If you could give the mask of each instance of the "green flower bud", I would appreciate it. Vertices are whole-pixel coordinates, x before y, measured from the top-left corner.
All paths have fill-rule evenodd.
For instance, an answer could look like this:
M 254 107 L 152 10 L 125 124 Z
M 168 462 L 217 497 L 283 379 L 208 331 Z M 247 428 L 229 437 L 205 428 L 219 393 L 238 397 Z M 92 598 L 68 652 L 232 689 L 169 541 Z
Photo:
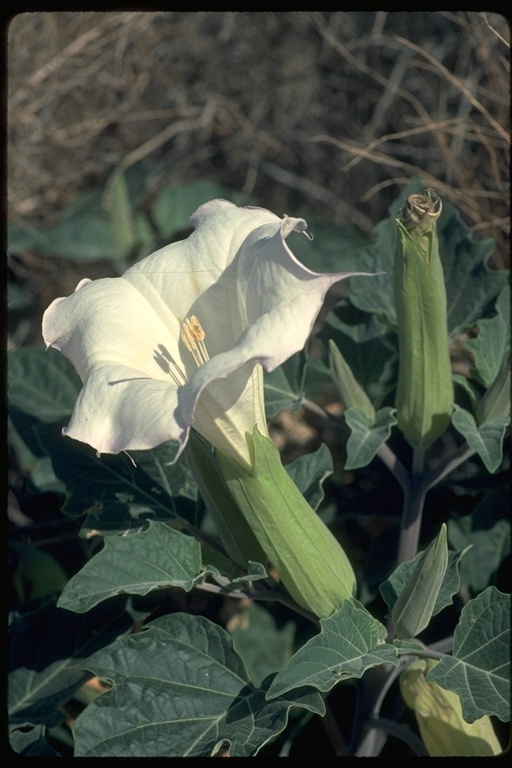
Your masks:
M 340 544 L 307 502 L 282 465 L 279 453 L 273 443 L 255 428 L 253 435 L 248 441 L 252 457 L 252 470 L 247 469 L 224 454 L 218 453 L 218 460 L 228 487 L 259 543 L 278 572 L 284 586 L 299 605 L 321 618 L 326 618 L 340 608 L 345 600 L 355 596 L 356 580 L 351 564 Z
M 413 448 L 427 449 L 449 426 L 453 405 L 453 389 L 447 326 L 446 292 L 436 230 L 436 221 L 441 214 L 442 202 L 432 191 L 428 190 L 426 195 L 412 195 L 408 198 L 401 220 L 397 220 L 397 249 L 393 275 L 399 347 L 399 367 L 396 403 L 398 426 Z
M 425 551 L 418 556 L 417 562 L 407 583 L 402 590 L 392 608 L 392 617 L 397 637 L 402 639 L 413 637 L 427 627 L 431 619 L 439 592 L 441 588 L 448 564 L 448 556 L 446 524 L 442 523 L 440 532 Z
M 329 340 L 329 360 L 331 377 L 335 386 L 337 392 L 345 409 L 347 409 L 353 406 L 357 407 L 368 416 L 370 424 L 373 425 L 375 418 L 375 408 L 364 390 L 355 378 L 350 367 L 337 346 L 332 340 Z
M 438 684 L 425 681 L 426 674 L 439 662 L 431 659 L 415 661 L 404 670 L 399 679 L 401 692 L 406 704 L 414 710 L 420 734 L 429 755 L 434 757 L 469 756 L 491 756 L 500 754 L 502 750 L 489 717 L 485 715 L 470 724 L 464 720 L 459 696 L 455 692 L 443 689 Z

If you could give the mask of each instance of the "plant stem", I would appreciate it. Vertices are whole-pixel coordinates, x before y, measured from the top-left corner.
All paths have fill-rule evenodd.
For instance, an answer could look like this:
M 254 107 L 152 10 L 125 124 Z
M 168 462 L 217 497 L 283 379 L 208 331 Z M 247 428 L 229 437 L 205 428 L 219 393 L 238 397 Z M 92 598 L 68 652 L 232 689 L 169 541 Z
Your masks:
M 413 474 L 410 478 L 409 488 L 404 493 L 404 499 L 397 558 L 397 565 L 414 558 L 417 553 L 424 505 L 427 489 L 421 477 Z

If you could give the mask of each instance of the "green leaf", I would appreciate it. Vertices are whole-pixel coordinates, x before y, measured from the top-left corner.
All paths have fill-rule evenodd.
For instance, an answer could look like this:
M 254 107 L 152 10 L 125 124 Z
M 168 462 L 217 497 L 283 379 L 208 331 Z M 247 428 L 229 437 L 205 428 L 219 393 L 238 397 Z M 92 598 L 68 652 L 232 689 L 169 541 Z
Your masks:
M 299 686 L 312 686 L 323 692 L 330 691 L 339 681 L 354 678 L 360 678 L 368 668 L 385 663 L 398 666 L 396 648 L 384 642 L 388 631 L 357 601 L 352 599 L 346 601 L 340 610 L 327 619 L 320 620 L 321 632 L 306 643 L 277 674 L 272 683 L 267 694 L 267 698 L 272 698 L 288 692 Z
M 494 381 L 507 354 L 510 347 L 510 296 L 509 287 L 505 286 L 501 291 L 496 301 L 495 307 L 496 313 L 492 318 L 478 320 L 477 325 L 479 329 L 478 337 L 463 342 L 463 346 L 471 352 L 474 358 L 476 374 L 479 380 L 485 387 L 489 387 Z
M 200 205 L 213 199 L 220 198 L 231 201 L 238 205 L 245 205 L 249 204 L 249 198 L 234 190 L 208 181 L 201 181 L 185 186 L 166 186 L 161 189 L 155 200 L 151 211 L 153 220 L 162 238 L 168 239 L 179 233 L 191 228 L 190 217 Z
M 61 757 L 60 753 L 51 747 L 46 740 L 45 736 L 46 732 L 45 727 L 41 725 L 33 726 L 29 723 L 24 723 L 18 727 L 11 729 L 9 736 L 9 741 L 12 748 L 16 753 L 26 757 Z
M 209 757 L 226 747 L 231 757 L 246 757 L 256 755 L 262 746 L 285 728 L 290 707 L 300 707 L 323 715 L 324 705 L 317 692 L 297 691 L 291 696 L 267 703 L 262 689 L 255 689 L 250 683 L 243 662 L 233 649 L 232 640 L 222 628 L 201 617 L 176 613 L 156 620 L 141 633 L 120 639 L 88 660 L 87 665 L 93 672 L 114 682 L 114 689 L 96 698 L 77 719 L 74 728 L 76 757 Z
M 300 352 L 295 354 L 272 372 L 264 372 L 265 411 L 268 420 L 282 410 L 296 411 L 300 408 L 304 393 L 303 388 L 304 381 L 307 370 L 307 364 L 304 359 L 304 354 Z
M 154 590 L 174 586 L 190 591 L 201 573 L 201 554 L 199 541 L 172 529 L 163 523 L 150 523 L 146 530 L 125 536 L 105 538 L 103 549 L 97 554 L 68 582 L 57 602 L 57 606 L 83 614 L 102 601 L 121 593 L 132 595 L 145 595 Z
M 86 262 L 106 259 L 123 260 L 129 256 L 131 250 L 137 246 L 136 242 L 119 237 L 118 223 L 104 206 L 103 189 L 92 189 L 80 194 L 67 209 L 61 219 L 44 233 L 49 240 L 42 250 L 47 254 L 81 262 Z
M 392 428 L 396 423 L 395 408 L 383 407 L 376 413 L 375 422 L 371 425 L 367 415 L 358 408 L 353 406 L 347 409 L 343 414 L 351 432 L 346 445 L 347 457 L 345 469 L 354 469 L 366 466 L 371 462 L 384 442 L 389 438 Z
M 311 507 L 316 510 L 324 497 L 323 482 L 333 473 L 333 463 L 331 454 L 327 446 L 323 442 L 317 450 L 299 457 L 289 464 L 284 467 Z
M 176 497 L 180 496 L 195 502 L 198 496 L 197 484 L 185 458 L 181 458 L 177 463 L 173 465 L 177 450 L 177 442 L 169 441 L 149 450 L 130 450 L 129 454 L 138 470 L 142 471 L 170 496 Z
M 484 715 L 495 715 L 505 723 L 510 717 L 510 596 L 500 592 L 495 587 L 489 587 L 476 598 L 468 602 L 462 610 L 460 620 L 455 630 L 454 637 L 453 657 L 443 657 L 435 668 L 429 672 L 425 679 L 429 682 L 435 682 L 442 687 L 455 692 L 460 697 L 464 719 L 470 723 Z
M 127 630 L 133 622 L 125 611 L 126 599 L 117 599 L 94 609 L 86 617 L 56 608 L 53 603 L 14 619 L 9 630 L 9 645 L 8 710 L 10 723 L 21 725 L 25 723 L 55 725 L 62 721 L 62 715 L 57 709 L 58 705 L 68 700 L 90 675 L 83 670 L 83 660 Z
M 476 594 L 482 591 L 489 585 L 498 586 L 497 579 L 499 570 L 510 554 L 510 501 L 507 489 L 497 489 L 487 493 L 471 514 L 463 517 L 453 518 L 448 521 L 448 537 L 453 546 L 458 549 L 471 547 L 461 564 L 461 576 L 464 583 Z
M 170 496 L 169 488 L 177 495 L 183 487 L 183 479 L 179 470 L 177 484 L 172 483 L 176 465 L 164 467 L 169 449 L 167 443 L 152 450 L 156 459 L 146 458 L 152 470 L 147 474 L 144 469 L 134 465 L 129 457 L 123 454 L 114 456 L 105 454 L 98 458 L 90 446 L 63 436 L 58 424 L 36 426 L 36 432 L 41 445 L 51 459 L 56 476 L 66 485 L 67 498 L 62 511 L 72 516 L 87 514 L 86 523 L 82 533 L 93 530 L 101 532 L 123 532 L 132 528 L 140 528 L 147 518 L 171 521 L 188 526 L 187 521 L 195 517 L 195 505 L 185 496 Z M 159 481 L 154 470 L 159 464 L 162 471 Z
M 357 252 L 363 247 L 368 246 L 373 242 L 370 238 L 352 224 L 330 225 L 318 219 L 308 211 L 296 215 L 303 215 L 308 223 L 308 229 L 314 238 L 312 243 L 300 233 L 292 232 L 289 237 L 289 246 L 300 262 L 313 271 L 322 273 L 329 272 L 360 271 L 360 265 L 357 258 Z
M 448 562 L 444 577 L 433 608 L 432 616 L 436 615 L 442 610 L 453 603 L 453 596 L 458 592 L 460 585 L 459 567 L 461 560 L 470 547 L 466 547 L 461 552 L 448 551 Z M 391 611 L 398 597 L 410 579 L 415 567 L 424 553 L 420 551 L 414 559 L 400 564 L 386 581 L 380 585 L 380 593 Z
M 62 354 L 51 348 L 47 350 L 37 347 L 28 347 L 8 351 L 8 397 L 9 403 L 25 413 L 35 417 L 44 422 L 52 422 L 70 415 L 82 385 L 80 379 L 69 362 Z
M 241 657 L 249 673 L 250 679 L 255 685 L 259 685 L 269 675 L 278 671 L 289 659 L 293 652 L 295 625 L 290 621 L 279 628 L 270 613 L 258 603 L 253 603 L 241 616 L 238 626 L 231 631 L 235 650 Z
M 25 310 L 33 305 L 33 297 L 30 292 L 14 283 L 7 283 L 7 304 L 9 312 L 13 312 Z
M 455 404 L 452 416 L 452 423 L 455 428 L 466 440 L 469 446 L 479 455 L 488 471 L 494 473 L 501 464 L 503 456 L 503 440 L 510 417 L 506 416 L 500 420 L 487 421 L 478 427 L 472 414 Z

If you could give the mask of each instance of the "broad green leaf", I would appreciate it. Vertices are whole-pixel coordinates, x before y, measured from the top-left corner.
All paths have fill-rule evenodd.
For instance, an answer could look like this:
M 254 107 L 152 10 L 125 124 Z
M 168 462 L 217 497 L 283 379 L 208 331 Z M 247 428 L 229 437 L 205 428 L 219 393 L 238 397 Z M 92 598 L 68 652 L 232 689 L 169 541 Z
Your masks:
M 150 523 L 146 530 L 125 536 L 106 537 L 102 551 L 98 553 L 68 582 L 57 602 L 57 606 L 83 614 L 102 601 L 121 593 L 132 595 L 145 595 L 154 590 L 174 586 L 190 591 L 201 573 L 201 552 L 199 542 L 194 538 L 173 530 L 163 523 Z
M 398 666 L 397 649 L 385 642 L 387 631 L 357 600 L 346 600 L 341 609 L 327 619 L 320 620 L 321 632 L 310 640 L 298 651 L 275 677 L 266 695 L 269 699 L 286 693 L 300 686 L 312 686 L 323 692 L 327 692 L 342 680 L 361 677 L 368 668 L 385 663 Z
M 282 410 L 296 411 L 300 408 L 303 396 L 303 389 L 304 381 L 307 370 L 307 363 L 305 363 L 303 352 L 298 352 L 273 371 L 264 373 L 265 411 L 268 420 Z
M 286 727 L 289 709 L 298 706 L 321 715 L 325 710 L 318 693 L 304 690 L 271 702 L 265 701 L 264 689 L 256 689 L 251 685 L 243 662 L 234 650 L 231 638 L 222 628 L 201 617 L 176 613 L 156 620 L 139 634 L 122 638 L 88 660 L 87 667 L 96 674 L 115 683 L 112 690 L 96 698 L 77 719 L 74 728 L 76 757 L 211 757 L 224 747 L 232 757 L 249 757 L 257 754 L 261 747 Z
M 117 599 L 94 609 L 85 617 L 59 609 L 54 604 L 48 603 L 42 608 L 13 619 L 9 631 L 9 643 L 8 710 L 10 723 L 21 725 L 25 723 L 54 725 L 62 721 L 62 715 L 56 708 L 71 696 L 89 676 L 83 669 L 83 660 L 98 649 L 111 642 L 130 627 L 133 622 L 125 611 L 126 599 Z
M 503 441 L 506 429 L 510 419 L 509 415 L 502 419 L 484 422 L 481 426 L 477 426 L 475 419 L 468 411 L 455 404 L 452 416 L 452 423 L 455 428 L 466 440 L 469 446 L 479 455 L 488 471 L 494 473 L 501 464 L 503 456 Z
M 16 753 L 25 757 L 46 757 L 50 758 L 61 757 L 60 753 L 48 744 L 45 737 L 46 729 L 41 725 L 34 726 L 29 723 L 24 723 L 17 727 L 12 729 L 9 734 L 9 741 L 12 748 Z
M 221 198 L 231 201 L 238 205 L 245 205 L 249 204 L 249 198 L 234 190 L 208 181 L 200 181 L 184 186 L 166 186 L 161 189 L 152 206 L 152 218 L 162 238 L 171 238 L 179 233 L 191 228 L 190 217 L 200 205 L 216 198 Z
M 107 259 L 126 259 L 137 243 L 133 242 L 131 246 L 124 242 L 120 242 L 114 219 L 106 209 L 104 203 L 103 190 L 97 188 L 81 193 L 71 204 L 57 223 L 45 231 L 48 241 L 42 252 L 81 262 L 86 262 Z
M 499 586 L 497 579 L 499 571 L 510 554 L 510 501 L 507 489 L 497 489 L 487 493 L 482 500 L 470 515 L 449 519 L 448 524 L 448 532 L 449 540 L 455 548 L 460 549 L 471 547 L 461 563 L 461 578 L 474 594 L 481 593 L 488 585 Z
M 80 379 L 67 359 L 54 349 L 45 350 L 41 347 L 28 347 L 8 351 L 8 402 L 23 412 L 35 417 L 44 422 L 51 422 L 70 415 L 82 385 Z
M 267 676 L 278 671 L 289 659 L 293 652 L 295 625 L 290 621 L 279 628 L 272 616 L 263 606 L 253 602 L 245 612 L 239 613 L 237 625 L 230 633 L 233 639 L 235 651 L 240 655 L 249 673 L 249 678 L 258 687 Z
M 495 587 L 488 587 L 485 591 L 464 606 L 459 622 L 455 629 L 454 638 L 453 656 L 443 657 L 435 668 L 428 673 L 426 680 L 437 684 L 446 689 L 456 692 L 460 697 L 464 719 L 470 723 L 484 715 L 495 715 L 505 723 L 510 717 L 510 596 L 500 592 Z
M 370 246 L 373 240 L 352 224 L 330 225 L 318 219 L 308 211 L 296 212 L 296 216 L 303 216 L 308 224 L 308 230 L 313 236 L 312 242 L 307 239 L 299 233 L 291 233 L 289 243 L 291 250 L 304 265 L 313 271 L 323 273 L 327 272 L 360 271 L 357 254 L 360 248 Z
M 188 466 L 185 458 L 180 459 L 176 464 L 172 464 L 177 453 L 177 444 L 173 441 L 169 441 L 149 450 L 133 450 L 128 452 L 136 467 L 157 483 L 170 497 L 181 496 L 196 502 L 198 493 L 197 486 L 192 472 Z
M 459 387 L 464 396 L 467 400 L 467 405 L 475 412 L 479 398 L 479 394 L 467 377 L 456 372 L 453 376 L 453 381 L 455 388 L 455 392 Z M 456 399 L 460 400 L 460 398 L 456 394 Z
M 469 546 L 459 552 L 448 551 L 448 563 L 442 583 L 434 605 L 432 616 L 436 615 L 442 610 L 453 603 L 453 596 L 458 592 L 460 585 L 459 569 L 461 558 L 466 555 Z M 391 612 L 398 597 L 410 579 L 416 565 L 424 553 L 420 551 L 413 560 L 400 564 L 387 580 L 380 585 L 380 592 Z
M 20 603 L 25 604 L 33 600 L 40 600 L 61 592 L 68 580 L 68 576 L 56 558 L 44 550 L 17 545 L 14 541 L 11 546 L 20 553 L 20 558 L 13 580 L 17 595 Z
M 333 473 L 333 466 L 332 457 L 330 451 L 323 442 L 320 447 L 314 452 L 301 456 L 288 465 L 284 465 L 286 470 L 312 508 L 316 510 L 324 497 L 323 482 Z
M 131 528 L 140 528 L 147 519 L 174 521 L 177 525 L 188 525 L 187 520 L 193 519 L 195 512 L 194 504 L 187 497 L 170 495 L 167 489 L 172 488 L 177 495 L 183 487 L 183 477 L 178 472 L 178 481 L 175 486 L 172 480 L 176 465 L 166 468 L 164 479 L 158 482 L 153 471 L 149 474 L 133 464 L 131 459 L 123 454 L 114 456 L 105 454 L 98 457 L 90 446 L 62 436 L 58 424 L 37 426 L 36 431 L 41 445 L 51 459 L 56 476 L 66 485 L 67 498 L 62 511 L 72 516 L 87 515 L 83 532 L 94 530 L 101 532 L 123 532 Z M 152 450 L 160 457 L 155 463 L 163 468 L 169 449 L 165 444 Z
M 479 331 L 478 336 L 463 343 L 464 347 L 472 353 L 474 359 L 476 375 L 485 387 L 489 387 L 495 379 L 510 346 L 510 296 L 509 287 L 505 286 L 501 291 L 496 301 L 495 307 L 496 313 L 492 318 L 478 319 L 477 324 Z
M 13 312 L 25 310 L 32 305 L 34 300 L 32 295 L 26 290 L 14 283 L 7 283 L 7 306 L 9 312 Z
M 343 414 L 351 432 L 346 445 L 347 457 L 345 469 L 354 469 L 366 466 L 372 461 L 382 444 L 387 441 L 391 433 L 392 427 L 396 424 L 395 409 L 387 407 L 382 408 L 376 413 L 375 422 L 371 425 L 366 414 L 357 407 L 349 407 Z

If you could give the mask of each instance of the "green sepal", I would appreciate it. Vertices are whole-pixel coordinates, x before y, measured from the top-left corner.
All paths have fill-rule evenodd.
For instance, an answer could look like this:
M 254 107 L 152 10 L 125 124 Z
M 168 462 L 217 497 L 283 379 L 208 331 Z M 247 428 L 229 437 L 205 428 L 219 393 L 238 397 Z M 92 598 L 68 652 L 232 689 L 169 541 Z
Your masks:
M 345 600 L 354 596 L 356 589 L 356 579 L 349 560 L 340 544 L 306 501 L 282 465 L 279 453 L 271 440 L 263 436 L 256 428 L 249 440 L 253 471 L 246 469 L 226 456 L 218 453 L 218 458 L 229 490 L 235 499 L 264 551 L 278 572 L 283 584 L 293 599 L 302 607 L 319 617 L 326 618 L 339 609 Z
M 396 635 L 400 639 L 406 639 L 414 637 L 427 627 L 433 614 L 436 603 L 448 565 L 447 533 L 446 524 L 442 523 L 440 532 L 418 560 L 409 580 L 399 595 L 393 606 L 391 613 Z
M 265 565 L 267 559 L 264 552 L 230 492 L 223 477 L 219 463 L 208 442 L 192 429 L 185 450 L 187 458 L 200 492 L 225 550 L 227 554 L 236 565 L 244 570 L 248 568 L 250 562 L 258 562 Z

